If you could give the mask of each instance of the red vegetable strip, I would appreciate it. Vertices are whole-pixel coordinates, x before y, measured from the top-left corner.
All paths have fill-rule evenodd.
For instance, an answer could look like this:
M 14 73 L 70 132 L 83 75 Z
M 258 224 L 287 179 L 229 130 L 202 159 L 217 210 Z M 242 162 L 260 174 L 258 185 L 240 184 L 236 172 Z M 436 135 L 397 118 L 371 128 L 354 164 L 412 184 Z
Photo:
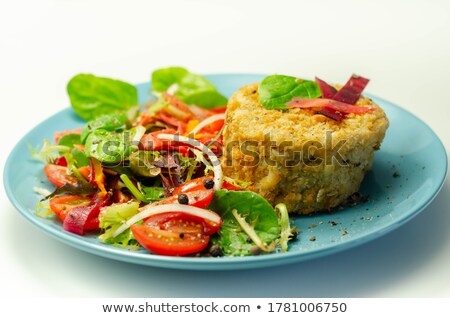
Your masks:
M 108 203 L 110 199 L 110 195 L 108 194 L 102 197 L 97 194 L 95 194 L 88 206 L 79 206 L 72 208 L 64 220 L 63 225 L 64 230 L 80 235 L 84 235 L 84 230 L 93 230 L 98 228 L 98 220 L 96 221 L 100 212 L 100 208 L 104 206 Z
M 353 74 L 347 82 L 344 87 L 343 87 L 334 95 L 332 99 L 341 102 L 349 104 L 354 105 L 359 98 L 362 92 L 368 83 L 369 79 Z
M 344 114 L 348 114 L 352 113 L 357 114 L 363 114 L 375 110 L 375 108 L 371 107 L 366 107 L 351 105 L 339 102 L 334 100 L 321 98 L 315 99 L 311 99 L 299 98 L 295 97 L 289 102 L 285 105 L 295 108 L 321 108 L 326 107 L 340 112 Z
M 337 90 L 332 86 L 317 77 L 316 76 L 315 80 L 319 87 L 322 93 L 322 97 L 328 99 L 330 99 L 334 97 L 337 92 Z
M 90 165 L 91 171 L 90 178 L 89 182 L 92 184 L 97 186 L 101 192 L 100 191 L 99 196 L 104 196 L 108 193 L 107 192 L 105 188 L 105 180 L 106 180 L 105 176 L 103 172 L 103 168 L 101 164 L 97 159 L 93 158 L 89 158 L 90 160 Z
M 61 166 L 67 167 L 67 161 L 65 157 L 63 156 L 60 157 L 55 160 L 55 164 Z
M 342 120 L 345 116 L 346 115 L 332 108 L 328 107 L 323 107 L 320 111 L 321 114 L 325 116 L 335 120 L 338 121 Z

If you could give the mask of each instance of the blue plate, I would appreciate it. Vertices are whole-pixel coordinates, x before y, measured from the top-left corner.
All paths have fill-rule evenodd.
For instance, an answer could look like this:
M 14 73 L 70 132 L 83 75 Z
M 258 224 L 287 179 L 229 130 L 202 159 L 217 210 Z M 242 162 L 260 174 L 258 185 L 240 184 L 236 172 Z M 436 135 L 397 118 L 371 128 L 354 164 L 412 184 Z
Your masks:
M 295 223 L 301 232 L 297 241 L 290 243 L 289 252 L 247 257 L 198 258 L 190 257 L 168 257 L 153 255 L 144 250 L 130 251 L 103 244 L 94 235 L 78 236 L 64 231 L 60 222 L 37 217 L 34 213 L 35 204 L 40 198 L 31 188 L 35 186 L 51 188 L 43 173 L 43 164 L 30 158 L 26 144 L 41 145 L 44 139 L 52 140 L 54 132 L 83 126 L 83 121 L 69 108 L 58 113 L 41 123 L 19 141 L 7 160 L 4 173 L 4 182 L 7 195 L 16 208 L 25 218 L 51 236 L 69 245 L 91 253 L 126 262 L 159 267 L 196 270 L 231 270 L 272 266 L 302 261 L 342 251 L 377 238 L 397 228 L 412 218 L 425 208 L 438 193 L 445 179 L 447 168 L 447 159 L 445 150 L 440 140 L 427 125 L 410 113 L 391 103 L 373 96 L 374 101 L 384 108 L 390 121 L 390 127 L 380 150 L 376 154 L 372 171 L 366 175 L 360 192 L 369 196 L 368 202 L 334 213 L 295 218 Z M 229 96 L 241 86 L 261 80 L 264 76 L 251 74 L 218 74 L 207 76 L 223 94 Z M 141 103 L 149 98 L 150 83 L 137 85 Z M 309 240 L 314 235 L 315 241 Z

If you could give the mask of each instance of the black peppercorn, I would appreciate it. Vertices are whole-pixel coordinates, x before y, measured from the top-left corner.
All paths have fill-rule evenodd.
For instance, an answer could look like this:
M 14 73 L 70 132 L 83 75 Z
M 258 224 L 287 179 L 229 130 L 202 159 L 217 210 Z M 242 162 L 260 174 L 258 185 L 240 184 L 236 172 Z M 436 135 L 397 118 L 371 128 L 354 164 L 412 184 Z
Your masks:
M 214 187 L 214 183 L 213 179 L 209 178 L 205 178 L 203 181 L 204 187 L 207 189 L 212 189 Z
M 181 204 L 187 205 L 189 203 L 189 199 L 187 195 L 183 193 L 181 194 L 179 194 L 177 200 L 178 198 L 178 203 Z

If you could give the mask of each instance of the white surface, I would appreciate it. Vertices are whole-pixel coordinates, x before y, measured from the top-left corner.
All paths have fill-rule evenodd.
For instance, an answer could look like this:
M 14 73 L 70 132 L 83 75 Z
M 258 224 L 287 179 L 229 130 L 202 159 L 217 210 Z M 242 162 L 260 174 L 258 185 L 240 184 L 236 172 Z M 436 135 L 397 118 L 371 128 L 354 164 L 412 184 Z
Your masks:
M 287 73 L 309 78 L 316 75 L 328 81 L 344 82 L 352 72 L 372 79 L 367 91 L 403 106 L 429 124 L 442 139 L 448 150 L 450 145 L 448 122 L 450 105 L 450 1 L 376 1 L 369 3 L 358 1 L 80 1 L 61 1 L 0 1 L 0 51 L 1 167 L 18 139 L 41 121 L 69 104 L 64 85 L 75 73 L 88 72 L 121 79 L 134 83 L 147 81 L 153 69 L 170 65 L 181 65 L 200 73 L 234 72 Z M 428 209 L 400 229 L 380 239 L 344 253 L 290 266 L 244 272 L 184 272 L 131 265 L 97 257 L 66 246 L 42 233 L 24 220 L 8 201 L 2 187 L 0 195 L 0 241 L 2 245 L 0 267 L 0 296 L 153 297 L 241 296 L 272 297 L 297 296 L 410 297 L 450 297 L 450 212 L 449 181 Z

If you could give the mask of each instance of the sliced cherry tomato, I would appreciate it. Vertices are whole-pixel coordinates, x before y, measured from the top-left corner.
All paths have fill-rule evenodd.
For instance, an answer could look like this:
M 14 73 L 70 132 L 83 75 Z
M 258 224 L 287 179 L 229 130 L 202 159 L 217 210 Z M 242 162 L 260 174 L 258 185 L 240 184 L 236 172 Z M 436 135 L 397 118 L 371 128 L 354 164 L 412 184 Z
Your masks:
M 157 215 L 150 218 L 143 224 L 135 224 L 131 226 L 131 231 L 138 242 L 145 248 L 159 255 L 176 256 L 182 256 L 192 254 L 201 251 L 207 247 L 209 242 L 209 236 L 203 233 L 204 226 L 202 222 L 195 219 L 191 218 L 185 213 L 164 213 L 166 214 Z
M 69 175 L 69 169 L 66 167 L 58 165 L 52 164 L 47 164 L 44 168 L 44 172 L 46 176 L 51 183 L 57 187 L 61 187 L 65 185 L 67 183 L 74 185 L 78 183 L 77 179 Z
M 173 129 L 166 129 L 162 130 L 150 133 L 143 136 L 139 145 L 140 150 L 156 150 L 154 151 L 160 150 L 167 149 L 168 146 L 174 143 L 175 142 L 158 139 L 158 135 L 161 134 L 174 134 L 177 132 Z
M 214 190 L 212 189 L 206 189 L 204 190 L 192 190 L 188 192 L 184 193 L 188 198 L 188 205 L 197 207 L 202 208 L 206 208 L 211 202 L 213 198 Z M 156 205 L 178 203 L 178 195 L 184 192 L 179 192 L 177 194 L 154 203 Z
M 217 232 L 220 228 L 222 224 L 222 220 L 220 223 L 214 223 L 208 220 L 181 212 L 168 212 L 166 213 L 158 214 L 150 217 L 145 220 L 144 225 L 152 227 L 156 227 L 160 228 L 160 224 L 164 224 L 166 230 L 182 233 L 189 233 L 196 234 L 198 233 L 206 235 L 211 235 Z M 212 213 L 216 214 L 215 212 L 209 211 Z
M 86 206 L 90 203 L 91 199 L 86 197 L 74 195 L 70 195 L 66 196 L 61 196 L 55 197 L 50 200 L 50 208 L 58 217 L 63 223 L 67 215 L 74 207 L 81 206 Z
M 208 190 L 205 186 L 205 182 L 209 182 L 213 181 L 213 177 L 208 177 L 204 176 L 206 177 L 200 177 L 184 183 L 178 187 L 173 190 L 172 195 L 176 196 L 182 193 L 188 194 L 187 193 L 189 192 L 201 190 Z M 212 187 L 208 188 L 211 189 L 214 184 L 212 184 Z

